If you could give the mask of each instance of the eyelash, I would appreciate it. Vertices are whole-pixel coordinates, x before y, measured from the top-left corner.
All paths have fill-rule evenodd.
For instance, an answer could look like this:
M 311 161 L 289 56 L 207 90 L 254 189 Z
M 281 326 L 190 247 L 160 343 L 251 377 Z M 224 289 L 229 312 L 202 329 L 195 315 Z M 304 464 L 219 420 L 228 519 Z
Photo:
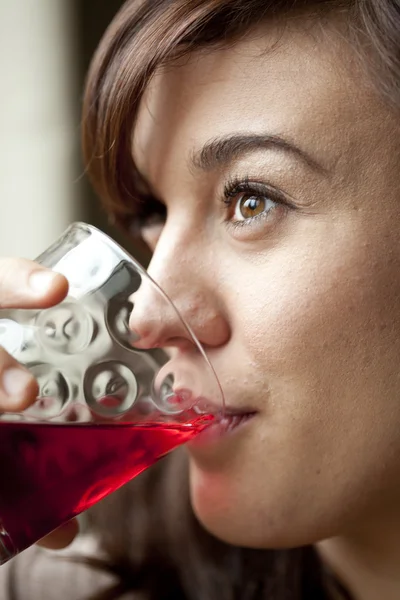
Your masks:
M 224 187 L 223 196 L 222 200 L 225 205 L 227 210 L 233 206 L 235 197 L 240 195 L 244 196 L 267 197 L 279 206 L 268 211 L 264 211 L 256 216 L 247 218 L 240 221 L 234 221 L 230 219 L 226 219 L 227 224 L 232 227 L 239 228 L 253 226 L 269 218 L 271 211 L 275 211 L 279 207 L 287 209 L 294 207 L 283 195 L 264 183 L 252 181 L 247 177 L 235 177 L 227 181 Z
M 227 212 L 233 206 L 235 197 L 241 194 L 245 196 L 267 197 L 278 205 L 273 209 L 261 213 L 255 216 L 239 221 L 234 221 L 228 218 L 224 219 L 228 226 L 237 228 L 253 226 L 268 218 L 272 210 L 279 208 L 296 208 L 280 193 L 266 184 L 250 180 L 249 176 L 244 177 L 234 177 L 228 180 L 224 186 L 222 200 Z M 130 227 L 130 233 L 136 236 L 140 236 L 142 229 L 149 226 L 154 222 L 156 224 L 165 222 L 167 214 L 166 206 L 160 201 L 150 195 L 145 197 L 141 197 L 137 213 Z

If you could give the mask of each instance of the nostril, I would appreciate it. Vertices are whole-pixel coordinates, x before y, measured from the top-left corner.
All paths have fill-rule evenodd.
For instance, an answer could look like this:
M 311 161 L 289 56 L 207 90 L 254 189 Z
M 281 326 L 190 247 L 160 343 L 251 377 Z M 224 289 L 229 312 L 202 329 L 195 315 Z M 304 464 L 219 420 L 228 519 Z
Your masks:
M 130 346 L 134 348 L 144 350 L 148 350 L 165 347 L 166 343 L 164 343 L 162 338 L 163 332 L 159 330 L 150 329 L 146 328 L 140 328 L 140 330 L 130 328 L 131 338 Z

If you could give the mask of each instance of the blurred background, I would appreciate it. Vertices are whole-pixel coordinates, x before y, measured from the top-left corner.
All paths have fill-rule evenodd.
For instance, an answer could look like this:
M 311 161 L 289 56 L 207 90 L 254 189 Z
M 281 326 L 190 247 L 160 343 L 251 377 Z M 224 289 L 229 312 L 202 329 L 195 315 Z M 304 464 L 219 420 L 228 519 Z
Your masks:
M 85 178 L 80 151 L 80 108 L 85 75 L 92 55 L 103 32 L 124 0 L 0 0 L 0 250 L 0 256 L 22 256 L 33 258 L 42 252 L 72 221 L 83 220 L 98 226 L 118 239 L 115 231 L 108 226 L 106 217 Z M 119 240 L 140 259 L 137 251 L 128 245 L 126 239 Z

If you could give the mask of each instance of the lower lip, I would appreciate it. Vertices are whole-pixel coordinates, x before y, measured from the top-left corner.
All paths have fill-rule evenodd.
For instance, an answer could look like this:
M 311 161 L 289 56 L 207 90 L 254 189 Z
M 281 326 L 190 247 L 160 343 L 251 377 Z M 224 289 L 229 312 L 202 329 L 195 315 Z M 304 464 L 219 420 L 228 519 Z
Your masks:
M 206 443 L 213 442 L 232 434 L 236 432 L 252 420 L 256 413 L 245 413 L 247 414 L 229 415 L 225 416 L 217 420 L 206 428 L 189 443 L 191 446 L 200 444 L 202 445 Z

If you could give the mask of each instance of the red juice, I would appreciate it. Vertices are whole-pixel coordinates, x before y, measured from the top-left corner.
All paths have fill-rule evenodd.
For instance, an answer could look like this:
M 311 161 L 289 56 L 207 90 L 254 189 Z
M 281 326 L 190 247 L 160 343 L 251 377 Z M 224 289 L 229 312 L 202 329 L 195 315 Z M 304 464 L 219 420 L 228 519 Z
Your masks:
M 176 447 L 189 441 L 207 426 L 212 418 L 195 415 L 189 422 L 141 424 L 64 423 L 0 422 L 0 471 L 2 478 L 0 489 L 0 565 L 62 524 L 88 508 L 133 478 Z

